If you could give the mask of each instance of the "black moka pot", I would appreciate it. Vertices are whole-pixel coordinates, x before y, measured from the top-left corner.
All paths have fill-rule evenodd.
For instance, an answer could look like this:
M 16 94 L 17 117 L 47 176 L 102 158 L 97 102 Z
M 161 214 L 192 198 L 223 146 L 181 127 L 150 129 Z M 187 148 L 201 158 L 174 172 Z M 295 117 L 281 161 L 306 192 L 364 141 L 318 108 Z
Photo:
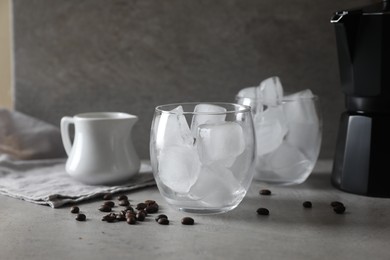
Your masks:
M 346 110 L 341 116 L 332 175 L 332 184 L 343 191 L 369 196 L 382 197 L 390 197 L 390 6 L 390 2 L 385 1 L 365 7 L 336 12 L 330 21 L 335 25 L 340 74 L 342 90 L 345 95 Z

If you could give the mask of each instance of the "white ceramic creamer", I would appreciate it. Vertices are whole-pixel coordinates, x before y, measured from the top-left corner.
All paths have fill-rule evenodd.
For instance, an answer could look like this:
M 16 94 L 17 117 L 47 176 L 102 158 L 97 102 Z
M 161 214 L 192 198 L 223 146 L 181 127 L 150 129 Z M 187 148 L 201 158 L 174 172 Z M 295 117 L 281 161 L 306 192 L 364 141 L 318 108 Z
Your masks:
M 114 112 L 98 112 L 96 113 L 85 113 L 76 115 L 73 117 L 63 117 L 61 121 L 61 134 L 64 147 L 68 155 L 68 159 L 66 163 L 66 170 L 69 175 L 82 182 L 88 184 L 115 184 L 129 179 L 139 172 L 140 165 L 140 161 L 132 143 L 131 134 L 132 128 L 139 118 L 137 116 L 124 113 Z M 75 129 L 75 136 L 72 144 L 69 132 L 69 125 L 74 123 Z

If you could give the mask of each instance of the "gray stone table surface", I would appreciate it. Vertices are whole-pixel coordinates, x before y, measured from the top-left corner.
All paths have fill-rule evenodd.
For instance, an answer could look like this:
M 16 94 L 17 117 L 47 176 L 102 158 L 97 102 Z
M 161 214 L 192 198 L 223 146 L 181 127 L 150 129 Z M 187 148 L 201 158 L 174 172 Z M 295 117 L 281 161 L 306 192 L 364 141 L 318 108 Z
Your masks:
M 125 222 L 111 223 L 102 222 L 101 218 L 104 214 L 97 210 L 103 201 L 99 200 L 87 202 L 79 205 L 82 212 L 87 215 L 87 222 L 76 222 L 68 207 L 55 209 L 30 203 L 0 195 L 0 259 L 193 259 L 390 259 L 390 199 L 365 197 L 341 192 L 330 185 L 331 161 L 320 161 L 314 172 L 304 184 L 286 187 L 269 186 L 263 183 L 254 182 L 242 203 L 234 210 L 225 214 L 204 216 L 192 215 L 196 222 L 195 226 L 183 226 L 180 222 L 181 218 L 189 214 L 175 211 L 167 205 L 155 187 L 144 189 L 127 194 L 134 204 L 147 199 L 155 199 L 160 205 L 160 213 L 166 213 L 171 221 L 169 226 L 158 225 L 152 217 L 148 217 L 146 221 L 136 225 L 129 225 Z M 348 210 L 342 215 L 335 214 L 329 204 L 334 200 L 342 201 Z M 258 216 L 255 210 L 260 207 L 267 207 L 270 211 L 270 216 Z M 272 196 L 260 196 L 258 192 L 263 188 L 269 188 L 272 192 Z M 311 200 L 314 206 L 309 210 L 302 207 L 302 201 Z

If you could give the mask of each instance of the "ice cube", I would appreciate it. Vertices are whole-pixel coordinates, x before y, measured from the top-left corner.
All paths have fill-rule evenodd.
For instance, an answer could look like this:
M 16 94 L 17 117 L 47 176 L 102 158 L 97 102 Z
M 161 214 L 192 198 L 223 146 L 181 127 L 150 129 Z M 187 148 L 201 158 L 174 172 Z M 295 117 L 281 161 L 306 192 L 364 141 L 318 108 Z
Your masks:
M 230 167 L 234 162 L 235 158 L 243 152 L 245 148 L 245 139 L 241 125 L 235 122 L 224 122 L 226 123 L 212 124 L 206 124 L 200 125 L 196 141 L 196 144 L 201 162 L 207 165 L 217 162 L 225 166 Z
M 253 146 L 251 147 L 247 147 L 242 154 L 239 155 L 234 162 L 228 169 L 233 173 L 234 177 L 238 180 L 240 180 L 240 184 L 244 187 L 248 187 L 251 180 L 249 172 L 252 170 L 254 159 Z
M 277 106 L 281 104 L 283 97 L 283 89 L 279 77 L 274 76 L 266 79 L 262 81 L 257 89 L 257 91 L 256 96 L 258 100 L 260 100 L 263 105 L 268 106 Z
M 256 98 L 257 90 L 256 91 L 257 87 L 258 86 L 253 87 L 248 87 L 240 90 L 238 94 L 237 95 L 238 97 L 249 98 L 255 99 Z
M 192 135 L 186 119 L 184 114 L 182 106 L 179 106 L 169 112 L 165 112 L 155 119 L 154 125 L 154 129 L 156 144 L 157 149 L 163 149 L 163 147 L 176 145 L 183 146 L 192 146 L 194 142 L 194 139 Z
M 321 133 L 321 128 L 316 124 L 308 124 L 297 122 L 289 122 L 288 126 L 289 130 L 285 138 L 286 142 L 297 148 L 311 160 L 316 160 L 319 154 L 321 141 L 322 138 Z
M 220 207 L 232 205 L 237 197 L 238 193 L 242 192 L 243 189 L 237 180 L 233 175 L 231 171 L 223 167 L 216 165 L 212 165 L 208 166 L 203 166 L 199 173 L 198 178 L 193 186 L 190 190 L 191 196 L 200 200 L 208 207 Z
M 175 192 L 180 193 L 187 193 L 195 182 L 199 173 L 200 167 L 201 166 L 196 149 L 194 147 L 184 146 L 170 146 L 172 147 L 167 147 L 161 151 L 160 155 L 158 158 L 158 175 L 162 183 L 171 189 Z
M 254 115 L 263 111 L 263 106 L 260 101 L 256 97 L 257 90 L 255 90 L 259 87 L 248 87 L 250 88 L 245 88 L 239 91 L 239 92 L 236 97 L 236 102 L 239 104 L 252 107 L 251 108 L 252 114 Z
M 295 100 L 301 98 L 313 98 L 314 96 L 314 95 L 310 89 L 306 89 L 292 94 L 286 95 L 285 98 L 288 99 Z
M 263 112 L 254 116 L 254 123 L 256 134 L 257 155 L 260 156 L 269 153 L 273 151 L 280 146 L 288 130 L 287 125 L 286 119 L 284 113 L 282 105 L 274 107 L 269 107 Z
M 199 125 L 207 123 L 215 123 L 224 122 L 226 117 L 226 110 L 224 107 L 216 105 L 210 104 L 197 104 L 194 109 L 194 113 L 195 113 L 192 119 L 191 128 L 192 133 L 194 137 L 196 137 Z
M 305 90 L 285 97 L 284 109 L 288 124 L 289 131 L 286 137 L 286 141 L 293 146 L 298 148 L 311 160 L 316 160 L 318 156 L 321 140 L 321 122 L 318 114 L 317 113 L 314 96 L 310 90 Z
M 309 159 L 296 148 L 292 146 L 285 142 L 283 142 L 278 148 L 278 149 L 271 153 L 262 157 L 258 160 L 256 165 L 257 169 L 260 173 L 259 178 L 266 181 L 270 181 L 278 183 L 300 183 L 302 179 L 304 180 L 310 173 L 313 167 L 315 162 L 310 161 Z
M 290 121 L 305 123 L 312 123 L 317 124 L 319 121 L 315 104 L 314 95 L 308 88 L 307 90 L 301 91 L 284 97 L 285 102 L 284 103 L 284 108 L 287 119 Z

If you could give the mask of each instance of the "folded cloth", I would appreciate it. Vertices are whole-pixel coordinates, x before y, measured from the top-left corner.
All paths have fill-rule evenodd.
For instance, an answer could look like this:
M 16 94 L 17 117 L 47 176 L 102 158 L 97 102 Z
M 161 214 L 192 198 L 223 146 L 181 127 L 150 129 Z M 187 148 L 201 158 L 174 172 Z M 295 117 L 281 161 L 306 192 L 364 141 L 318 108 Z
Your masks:
M 74 203 L 100 196 L 104 193 L 113 193 L 123 191 L 128 191 L 144 187 L 150 186 L 155 184 L 150 165 L 146 162 L 142 162 L 141 166 L 140 173 L 125 183 L 123 183 L 119 186 L 94 186 L 82 184 L 78 181 L 73 179 L 66 173 L 65 169 L 66 155 L 62 144 L 60 132 L 58 128 L 45 122 L 18 112 L 5 109 L 0 109 L 0 194 L 8 195 L 12 197 L 39 204 L 45 204 L 50 206 L 56 208 L 68 203 Z
M 87 185 L 71 178 L 65 171 L 65 159 L 26 160 L 22 161 L 11 160 L 8 156 L 0 155 L 0 194 L 6 195 L 34 203 L 46 205 L 57 208 L 69 203 L 74 203 L 98 197 L 106 193 L 112 193 L 128 191 L 149 186 L 155 185 L 150 164 L 146 161 L 142 161 L 140 173 L 127 182 L 117 186 L 107 186 L 101 185 L 97 186 Z
M 10 158 L 15 159 L 29 160 L 30 159 L 41 159 L 66 157 L 66 155 L 62 144 L 60 131 L 58 127 L 52 125 L 37 119 L 16 111 L 10 111 L 6 109 L 0 109 L 0 154 L 7 154 Z

